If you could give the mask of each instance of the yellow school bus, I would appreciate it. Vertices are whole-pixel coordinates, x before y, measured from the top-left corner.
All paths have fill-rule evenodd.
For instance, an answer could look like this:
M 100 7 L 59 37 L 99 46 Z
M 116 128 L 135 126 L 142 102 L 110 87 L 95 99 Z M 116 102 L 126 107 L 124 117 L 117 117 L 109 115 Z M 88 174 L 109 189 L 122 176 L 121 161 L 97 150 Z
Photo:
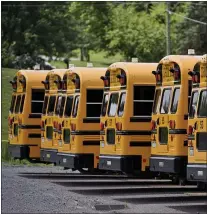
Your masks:
M 188 108 L 190 97 L 192 82 L 188 75 L 189 69 L 193 69 L 200 58 L 199 56 L 185 55 L 172 55 L 164 57 L 159 63 L 158 69 L 152 72 L 156 79 L 156 90 L 152 115 L 152 126 L 150 168 L 151 171 L 156 172 L 160 175 L 170 177 L 174 183 L 180 182 L 184 184 L 186 177 L 187 154 L 188 144 L 186 139 L 188 116 Z
M 100 127 L 99 129 L 101 107 L 103 95 L 103 83 L 100 79 L 100 76 L 104 74 L 106 69 L 104 68 L 92 68 L 86 67 L 84 68 L 75 68 L 71 70 L 72 74 L 72 81 L 75 85 L 75 91 L 73 97 L 73 106 L 71 116 L 69 120 L 69 115 L 65 122 L 69 124 L 63 128 L 63 142 L 68 144 L 64 150 L 59 150 L 58 155 L 58 165 L 80 171 L 84 173 L 85 172 L 92 171 L 98 167 L 99 156 L 100 140 Z
M 131 63 L 119 62 L 111 65 L 106 72 L 101 78 L 104 82 L 104 94 L 102 106 L 100 127 L 101 129 L 100 136 L 101 140 L 100 145 L 99 169 L 106 170 L 115 171 L 127 174 L 149 174 L 149 159 L 151 152 L 151 117 L 152 107 L 154 99 L 155 83 L 154 77 L 150 73 L 157 68 L 157 63 Z
M 64 97 L 65 95 L 65 106 L 64 106 L 62 114 L 59 117 L 59 124 L 61 124 L 61 131 L 58 132 L 58 153 L 60 153 L 69 152 L 71 148 L 70 141 L 71 137 L 70 139 L 71 127 L 70 128 L 71 120 L 71 115 L 73 103 L 73 99 L 76 88 L 75 89 L 75 84 L 72 80 L 76 78 L 76 74 L 72 72 L 73 68 L 70 68 L 70 70 L 68 70 L 64 73 L 63 78 L 63 83 L 62 81 L 63 86 L 63 90 L 62 91 Z M 56 164 L 59 165 L 61 165 L 61 160 L 58 158 L 63 156 L 58 155 L 56 160 Z
M 19 70 L 16 74 L 12 81 L 10 81 L 13 89 L 12 98 L 8 119 L 8 131 L 9 135 L 8 138 L 9 144 L 8 151 L 11 157 L 18 159 L 27 159 L 31 161 L 38 161 L 40 158 L 41 129 L 40 124 L 41 120 L 42 108 L 44 100 L 44 88 L 40 81 L 44 80 L 48 72 L 49 71 L 43 70 L 44 71 L 36 70 Z
M 62 99 L 62 80 L 64 72 L 68 69 L 55 69 L 51 71 L 50 71 L 45 79 L 42 83 L 44 85 L 45 89 L 45 96 L 42 114 L 41 127 L 41 148 L 40 153 L 41 157 L 41 161 L 49 163 L 56 163 L 57 152 L 58 146 L 58 139 L 59 133 L 57 133 L 61 131 L 61 124 L 58 123 L 59 113 L 61 113 L 64 107 L 65 101 L 65 97 L 64 95 Z
M 188 155 L 187 176 L 187 180 L 194 181 L 198 183 L 198 188 L 207 188 L 207 55 L 204 55 L 201 59 L 199 63 L 197 63 L 193 70 L 188 73 L 192 78 L 193 86 L 189 111 L 188 126 Z

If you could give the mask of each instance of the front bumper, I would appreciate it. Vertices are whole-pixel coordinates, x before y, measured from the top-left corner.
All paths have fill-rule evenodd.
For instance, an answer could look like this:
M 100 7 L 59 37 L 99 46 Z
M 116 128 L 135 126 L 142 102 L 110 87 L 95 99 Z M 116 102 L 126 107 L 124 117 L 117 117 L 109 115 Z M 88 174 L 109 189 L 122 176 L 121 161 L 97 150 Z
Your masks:
M 94 155 L 92 154 L 81 154 L 63 153 L 59 153 L 58 152 L 57 157 L 58 155 L 56 165 L 57 165 L 73 169 L 92 168 L 94 168 Z
M 40 149 L 40 160 L 47 163 L 56 163 L 57 159 L 57 150 L 55 149 Z
M 186 174 L 187 156 L 151 156 L 150 159 L 150 171 L 159 172 L 170 173 L 177 174 L 186 175 Z
M 25 145 L 15 145 L 9 144 L 8 147 L 8 152 L 11 157 L 19 159 L 29 159 L 29 153 L 30 149 L 29 146 Z
M 132 173 L 135 171 L 141 171 L 141 160 L 142 162 L 141 156 L 121 156 L 115 155 L 117 156 L 109 155 L 100 155 L 99 158 L 99 169 L 105 170 L 116 171 L 120 171 L 126 173 Z
M 192 181 L 197 181 L 206 182 L 207 184 L 207 164 L 188 164 L 187 167 L 187 180 Z

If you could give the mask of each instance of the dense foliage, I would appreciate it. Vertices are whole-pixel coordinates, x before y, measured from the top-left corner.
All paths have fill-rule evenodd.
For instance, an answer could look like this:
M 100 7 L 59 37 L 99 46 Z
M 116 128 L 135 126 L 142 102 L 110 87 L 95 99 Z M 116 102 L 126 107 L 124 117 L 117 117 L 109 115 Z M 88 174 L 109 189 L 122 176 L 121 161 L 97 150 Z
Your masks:
M 120 53 L 126 61 L 133 57 L 138 57 L 140 61 L 157 61 L 166 55 L 166 3 L 162 2 L 63 2 L 27 2 L 2 2 L 2 60 L 3 66 L 12 67 L 12 62 L 18 57 L 26 55 L 30 57 L 34 60 L 38 55 L 43 54 L 50 57 L 57 56 L 70 57 L 74 49 L 81 49 L 81 60 L 85 60 L 90 61 L 90 50 L 100 51 L 101 50 L 105 51 L 110 55 Z M 207 23 L 207 2 L 170 2 L 171 32 L 171 54 L 186 54 L 188 48 L 194 48 L 197 54 L 204 54 L 207 49 L 207 25 L 197 23 L 183 17 L 186 17 Z

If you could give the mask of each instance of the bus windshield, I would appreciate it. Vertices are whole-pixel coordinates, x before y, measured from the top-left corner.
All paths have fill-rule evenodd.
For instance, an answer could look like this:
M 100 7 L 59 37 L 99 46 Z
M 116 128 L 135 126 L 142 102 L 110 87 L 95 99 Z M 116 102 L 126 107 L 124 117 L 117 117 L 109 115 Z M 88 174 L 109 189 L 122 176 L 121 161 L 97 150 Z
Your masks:
M 62 96 L 58 96 L 56 103 L 55 112 L 56 115 L 58 115 L 60 110 L 62 98 Z
M 189 112 L 189 117 L 193 118 L 195 114 L 197 107 L 198 95 L 198 91 L 194 91 L 192 94 L 190 107 Z
M 46 114 L 46 111 L 48 103 L 48 96 L 45 96 L 43 107 L 42 112 L 42 114 Z
M 73 96 L 68 96 L 66 102 L 65 111 L 64 115 L 67 117 L 70 117 L 71 115 L 73 100 Z
M 16 99 L 16 95 L 13 95 L 12 98 L 10 108 L 10 112 L 13 113 L 15 103 Z
M 80 95 L 76 96 L 75 98 L 73 110 L 72 116 L 75 117 L 77 116 L 78 109 L 80 97 Z
M 122 92 L 124 93 L 121 93 L 119 104 L 118 111 L 118 113 L 117 113 L 120 118 L 123 114 L 124 112 L 125 101 L 126 97 L 126 92 Z
M 156 91 L 154 104 L 153 107 L 153 113 L 156 114 L 157 114 L 159 107 L 158 103 L 159 105 L 159 101 L 161 96 L 161 89 L 157 89 Z
M 117 109 L 118 101 L 119 97 L 119 93 L 113 93 L 112 95 L 111 93 L 110 99 L 108 112 L 108 116 L 112 116 L 111 117 L 115 116 Z
M 207 117 L 207 90 L 203 90 L 202 92 L 201 90 L 200 97 L 198 112 L 198 116 L 201 117 Z
M 107 93 L 108 94 L 104 94 L 103 102 L 102 103 L 101 116 L 105 116 L 106 114 L 107 107 L 109 98 L 109 94 Z
M 64 95 L 61 100 L 61 104 L 59 112 L 59 116 L 62 117 L 63 116 L 63 112 L 65 104 L 66 97 Z
M 177 112 L 178 102 L 180 94 L 180 88 L 175 88 L 173 93 L 173 97 L 171 107 L 171 113 L 176 113 Z
M 21 95 L 18 95 L 17 98 L 15 109 L 15 113 L 19 113 L 20 104 L 21 100 Z
M 55 103 L 56 99 L 56 96 L 50 96 L 49 102 L 48 109 L 47 113 L 49 114 L 54 112 Z
M 173 89 L 169 88 L 166 88 L 168 89 L 164 89 L 162 94 L 162 98 L 161 102 L 160 111 L 161 114 L 167 114 L 169 109 L 171 94 L 171 90 Z

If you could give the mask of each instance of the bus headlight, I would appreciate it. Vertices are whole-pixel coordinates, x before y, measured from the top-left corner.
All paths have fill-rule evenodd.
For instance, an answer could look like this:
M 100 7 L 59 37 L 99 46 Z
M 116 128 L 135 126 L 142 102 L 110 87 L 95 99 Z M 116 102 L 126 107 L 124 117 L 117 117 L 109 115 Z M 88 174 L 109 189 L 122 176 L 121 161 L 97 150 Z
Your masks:
M 59 140 L 58 142 L 59 146 L 62 146 L 62 140 Z
M 190 156 L 194 156 L 194 148 L 193 147 L 189 147 L 189 154 Z
M 102 142 L 101 140 L 100 144 L 101 148 L 104 148 L 105 145 L 103 140 Z
M 152 141 L 151 144 L 152 148 L 156 148 L 156 142 Z
M 41 140 L 42 143 L 44 143 L 44 137 L 42 137 Z

